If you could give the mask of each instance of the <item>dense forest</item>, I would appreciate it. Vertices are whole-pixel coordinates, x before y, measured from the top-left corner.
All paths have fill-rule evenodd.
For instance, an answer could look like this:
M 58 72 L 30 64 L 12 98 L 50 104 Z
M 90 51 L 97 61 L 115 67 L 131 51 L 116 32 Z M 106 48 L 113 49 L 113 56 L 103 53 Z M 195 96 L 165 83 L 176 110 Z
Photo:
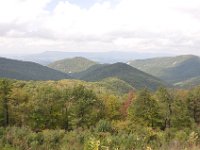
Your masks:
M 163 150 L 168 149 L 177 150 L 186 149 L 195 150 L 200 149 L 200 86 L 189 90 L 169 89 L 162 86 L 155 91 L 151 91 L 146 88 L 139 90 L 132 89 L 128 92 L 121 92 L 103 84 L 74 80 L 46 81 L 24 81 L 1 79 L 0 84 L 0 149 L 3 150 L 136 150 L 150 150 L 159 149 Z

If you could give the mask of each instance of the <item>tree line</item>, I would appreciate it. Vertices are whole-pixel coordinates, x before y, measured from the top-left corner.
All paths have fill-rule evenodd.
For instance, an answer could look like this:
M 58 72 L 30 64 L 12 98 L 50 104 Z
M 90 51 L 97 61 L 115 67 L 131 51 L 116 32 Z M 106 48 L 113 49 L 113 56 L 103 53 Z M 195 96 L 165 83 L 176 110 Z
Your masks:
M 172 147 L 185 148 L 192 146 L 196 148 L 199 147 L 200 138 L 200 87 L 196 87 L 190 90 L 182 90 L 168 89 L 164 87 L 160 87 L 157 91 L 153 92 L 145 88 L 137 91 L 132 91 L 123 95 L 118 95 L 106 90 L 100 90 L 88 87 L 83 84 L 70 86 L 64 86 L 60 81 L 52 83 L 47 81 L 39 83 L 1 79 L 0 82 L 0 124 L 1 128 L 0 133 L 0 141 L 3 148 L 8 147 L 11 149 L 57 149 L 83 149 L 87 150 L 106 149 L 146 149 L 150 148 L 157 149 L 164 149 Z M 16 144 L 16 137 L 23 133 L 25 138 L 21 140 L 23 144 Z M 51 134 L 54 140 L 45 142 Z M 30 135 L 35 137 L 30 143 Z M 11 133 L 12 138 L 7 138 Z M 50 143 L 51 147 L 47 147 Z M 54 131 L 58 132 L 56 135 Z

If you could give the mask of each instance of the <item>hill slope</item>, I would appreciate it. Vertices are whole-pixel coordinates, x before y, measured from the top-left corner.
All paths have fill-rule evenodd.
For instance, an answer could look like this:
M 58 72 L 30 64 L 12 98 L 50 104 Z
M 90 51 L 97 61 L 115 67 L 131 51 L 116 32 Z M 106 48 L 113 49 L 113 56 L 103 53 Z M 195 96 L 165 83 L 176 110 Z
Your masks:
M 107 78 L 102 80 L 98 82 L 96 82 L 96 85 L 98 85 L 106 88 L 112 91 L 116 91 L 116 93 L 128 93 L 130 91 L 134 90 L 134 89 L 131 85 L 124 81 L 117 78 L 109 77 L 111 78 Z
M 179 82 L 181 82 L 200 76 L 200 59 L 198 56 L 188 55 L 182 55 L 184 56 L 171 57 L 157 58 L 142 60 L 137 60 L 128 62 L 128 64 L 145 72 L 155 76 L 162 79 L 163 80 L 170 83 L 175 84 Z
M 83 71 L 96 64 L 97 64 L 97 63 L 88 59 L 81 57 L 77 57 L 73 58 L 70 58 L 57 61 L 50 64 L 48 66 L 53 69 L 61 71 L 67 73 L 72 73 L 79 72 Z
M 191 78 L 187 80 L 180 82 L 179 82 L 175 84 L 174 85 L 178 87 L 185 88 L 191 88 L 197 86 L 199 86 L 200 84 L 200 76 L 192 78 Z
M 8 59 L 4 58 L 0 58 L 0 77 L 7 78 L 17 79 L 20 80 L 57 80 L 71 78 L 70 76 L 66 74 L 52 69 L 38 64 L 37 63 L 20 61 L 16 60 Z
M 107 65 L 103 65 L 93 66 L 87 70 L 80 73 L 79 75 L 79 79 L 89 81 L 98 81 L 102 80 L 106 78 L 113 77 L 118 78 L 126 82 L 132 86 L 132 87 L 139 88 L 147 87 L 151 89 L 155 89 L 159 86 L 164 85 L 165 83 L 159 79 L 141 71 L 128 65 L 124 63 L 114 63 L 116 64 Z
M 92 72 L 105 66 L 108 66 L 108 64 L 97 64 L 95 65 L 94 65 L 89 68 L 88 69 L 81 72 L 76 73 L 72 73 L 71 76 L 73 76 L 75 78 L 80 79 L 85 76 L 87 76 L 87 75 L 92 73 Z

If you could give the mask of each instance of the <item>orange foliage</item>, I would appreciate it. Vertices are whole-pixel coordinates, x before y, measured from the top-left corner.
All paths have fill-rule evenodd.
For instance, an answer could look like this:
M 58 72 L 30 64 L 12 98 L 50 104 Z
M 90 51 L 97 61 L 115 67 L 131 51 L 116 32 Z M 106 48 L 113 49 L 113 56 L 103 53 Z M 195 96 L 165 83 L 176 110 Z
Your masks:
M 132 102 L 135 98 L 135 92 L 134 91 L 130 91 L 128 94 L 128 95 L 127 99 L 123 102 L 121 107 L 120 110 L 121 115 L 125 118 L 126 116 L 127 118 L 128 113 L 128 109 L 130 106 Z

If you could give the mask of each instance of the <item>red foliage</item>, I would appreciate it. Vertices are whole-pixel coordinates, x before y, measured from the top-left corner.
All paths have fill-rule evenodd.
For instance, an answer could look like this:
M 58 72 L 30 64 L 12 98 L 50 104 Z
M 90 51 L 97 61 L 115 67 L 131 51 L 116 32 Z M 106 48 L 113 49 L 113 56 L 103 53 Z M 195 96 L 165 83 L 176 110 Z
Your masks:
M 125 118 L 126 116 L 127 118 L 128 113 L 128 109 L 130 106 L 135 97 L 135 92 L 134 91 L 130 91 L 128 94 L 128 98 L 123 102 L 121 107 L 120 110 L 121 115 Z

